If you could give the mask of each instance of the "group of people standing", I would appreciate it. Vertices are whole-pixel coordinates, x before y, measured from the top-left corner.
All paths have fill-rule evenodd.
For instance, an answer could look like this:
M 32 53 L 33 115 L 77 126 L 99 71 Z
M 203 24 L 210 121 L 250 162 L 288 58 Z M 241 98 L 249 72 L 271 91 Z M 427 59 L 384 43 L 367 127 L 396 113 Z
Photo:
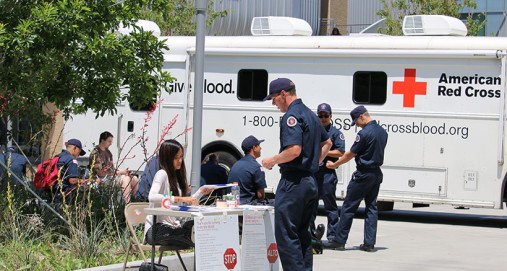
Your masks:
M 354 215 L 361 201 L 365 200 L 366 205 L 364 243 L 360 245 L 360 250 L 372 252 L 376 241 L 377 219 L 377 198 L 383 175 L 379 167 L 383 164 L 385 146 L 387 142 L 387 133 L 376 121 L 372 119 L 364 106 L 358 106 L 351 111 L 352 124 L 361 127 L 352 146 L 349 151 L 345 151 L 344 137 L 331 123 L 331 107 L 327 104 L 320 104 L 317 109 L 318 117 L 297 97 L 295 84 L 287 78 L 278 78 L 269 84 L 269 95 L 263 100 L 270 100 L 283 114 L 280 126 L 280 150 L 278 154 L 262 159 L 262 166 L 269 170 L 275 165 L 280 166 L 281 178 L 276 191 L 275 212 L 275 234 L 281 263 L 284 270 L 313 270 L 313 254 L 311 250 L 311 234 L 308 229 L 314 220 L 319 198 L 323 198 L 328 218 L 327 242 L 323 244 L 326 249 L 344 250 Z M 339 218 L 336 203 L 335 193 L 337 178 L 334 169 L 352 159 L 355 158 L 356 168 L 347 189 L 347 193 Z

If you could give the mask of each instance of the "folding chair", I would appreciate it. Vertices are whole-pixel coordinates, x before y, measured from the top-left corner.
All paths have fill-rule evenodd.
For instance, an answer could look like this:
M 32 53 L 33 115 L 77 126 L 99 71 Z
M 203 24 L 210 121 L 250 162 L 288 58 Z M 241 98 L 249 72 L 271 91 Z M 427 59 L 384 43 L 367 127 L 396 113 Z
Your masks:
M 146 219 L 146 215 L 143 210 L 148 207 L 149 207 L 149 203 L 145 202 L 133 202 L 135 203 L 130 203 L 124 208 L 124 213 L 129 231 L 129 241 L 126 253 L 125 262 L 124 261 L 123 271 L 125 271 L 127 265 L 129 253 L 132 246 L 137 247 L 145 262 L 147 261 L 143 251 L 151 251 L 152 247 L 151 245 L 142 243 L 138 240 L 135 228 L 140 224 L 144 224 Z M 187 246 L 173 245 L 169 246 L 165 246 L 157 245 L 155 250 L 158 250 L 160 254 L 158 262 L 160 264 L 164 251 L 175 251 L 184 270 L 187 271 L 187 269 L 184 263 L 180 254 L 180 250 L 188 249 L 192 247 Z

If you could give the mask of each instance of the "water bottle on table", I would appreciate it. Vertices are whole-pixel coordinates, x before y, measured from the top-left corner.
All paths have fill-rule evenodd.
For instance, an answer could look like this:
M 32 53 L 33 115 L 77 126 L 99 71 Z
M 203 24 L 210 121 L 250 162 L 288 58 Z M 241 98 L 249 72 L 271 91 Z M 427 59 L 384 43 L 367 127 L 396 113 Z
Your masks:
M 231 194 L 233 195 L 235 202 L 235 207 L 238 207 L 240 204 L 240 188 L 238 184 L 238 182 L 233 182 L 234 185 L 231 188 Z

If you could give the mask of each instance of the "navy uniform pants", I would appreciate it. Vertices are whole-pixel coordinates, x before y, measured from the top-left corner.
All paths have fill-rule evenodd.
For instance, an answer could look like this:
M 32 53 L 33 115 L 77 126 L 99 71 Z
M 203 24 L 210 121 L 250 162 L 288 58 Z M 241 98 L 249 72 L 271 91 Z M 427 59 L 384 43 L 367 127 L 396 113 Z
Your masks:
M 354 216 L 363 198 L 365 202 L 364 235 L 364 239 L 363 243 L 369 245 L 374 245 L 376 241 L 377 223 L 378 219 L 377 198 L 383 177 L 382 173 L 379 168 L 378 170 L 363 172 L 359 171 L 355 171 L 347 188 L 347 194 L 341 209 L 339 222 L 336 228 L 336 235 L 334 241 L 341 243 L 346 243 L 350 231 Z
M 335 170 L 321 169 L 315 174 L 315 178 L 318 186 L 318 190 L 319 198 L 323 201 L 328 223 L 327 226 L 327 239 L 330 240 L 334 239 L 335 235 L 335 230 L 337 226 L 339 220 L 337 203 L 336 202 L 336 187 L 338 179 Z M 315 229 L 315 220 L 317 212 L 317 207 L 313 216 L 311 228 L 312 227 L 313 232 Z
M 275 235 L 281 263 L 284 270 L 295 271 L 310 271 L 313 267 L 313 258 L 309 228 L 313 213 L 318 203 L 318 195 L 317 186 L 313 175 L 309 174 L 303 174 L 303 176 L 296 174 L 283 174 L 277 188 L 275 206 Z

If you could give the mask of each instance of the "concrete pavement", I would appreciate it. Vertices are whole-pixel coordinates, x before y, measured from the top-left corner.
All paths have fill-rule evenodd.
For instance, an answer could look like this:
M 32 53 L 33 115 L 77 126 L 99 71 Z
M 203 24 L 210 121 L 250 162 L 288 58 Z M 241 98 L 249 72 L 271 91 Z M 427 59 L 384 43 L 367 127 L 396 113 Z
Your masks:
M 379 222 L 377 239 L 376 252 L 370 253 L 360 251 L 357 247 L 363 242 L 363 219 L 359 217 L 354 219 L 348 242 L 346 246 L 346 251 L 337 251 L 325 250 L 322 255 L 314 255 L 314 271 L 360 270 L 389 271 L 429 271 L 458 270 L 473 271 L 477 270 L 500 271 L 507 271 L 507 210 L 473 209 L 455 209 L 451 206 L 439 205 L 424 208 L 412 209 L 410 204 L 395 203 L 395 211 L 381 213 Z M 181 270 L 179 263 L 176 256 L 164 258 L 163 263 L 169 266 L 171 270 Z M 122 264 L 86 269 L 88 271 L 108 270 L 112 271 L 121 270 Z M 193 267 L 193 254 L 185 254 L 185 260 L 190 271 Z M 317 223 L 326 223 L 326 217 L 318 216 Z
M 355 218 L 345 251 L 337 251 L 325 250 L 322 255 L 314 255 L 314 270 L 318 271 L 345 270 L 405 271 L 424 270 L 490 270 L 494 271 L 507 270 L 507 211 L 482 209 L 458 210 L 448 206 L 434 206 L 427 208 L 413 210 L 409 204 L 395 204 L 395 209 L 399 210 L 405 221 L 397 221 L 379 220 L 376 252 L 370 253 L 361 251 L 357 248 L 363 241 L 363 230 L 364 222 L 362 218 Z M 447 217 L 449 213 L 462 225 L 446 224 L 438 224 L 439 217 Z M 325 217 L 320 216 L 318 220 L 321 224 L 326 222 Z M 406 213 L 413 213 L 414 222 L 410 222 L 410 214 Z M 478 220 L 475 226 L 470 216 Z M 480 226 L 482 219 L 486 226 Z M 420 217 L 419 213 L 428 218 Z

